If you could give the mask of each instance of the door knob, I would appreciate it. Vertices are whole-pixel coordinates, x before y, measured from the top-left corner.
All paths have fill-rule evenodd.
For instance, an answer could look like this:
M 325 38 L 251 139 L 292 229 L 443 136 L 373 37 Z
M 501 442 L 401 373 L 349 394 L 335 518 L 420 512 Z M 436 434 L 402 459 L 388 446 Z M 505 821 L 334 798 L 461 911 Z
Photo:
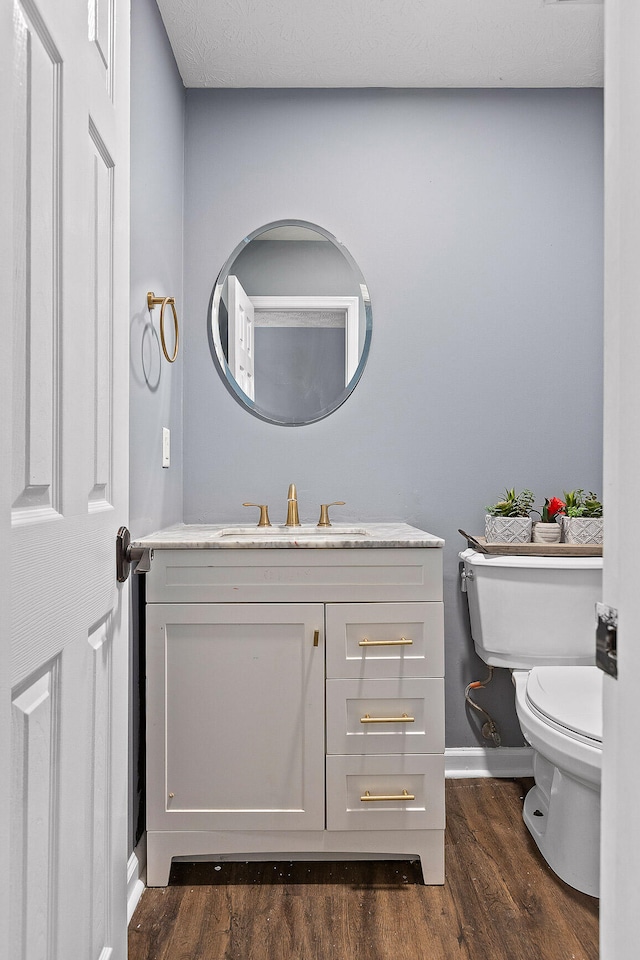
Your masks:
M 125 582 L 128 578 L 132 563 L 136 565 L 135 573 L 142 573 L 150 571 L 150 548 L 132 547 L 130 543 L 130 532 L 126 526 L 121 526 L 118 531 L 116 539 L 116 573 L 118 582 Z

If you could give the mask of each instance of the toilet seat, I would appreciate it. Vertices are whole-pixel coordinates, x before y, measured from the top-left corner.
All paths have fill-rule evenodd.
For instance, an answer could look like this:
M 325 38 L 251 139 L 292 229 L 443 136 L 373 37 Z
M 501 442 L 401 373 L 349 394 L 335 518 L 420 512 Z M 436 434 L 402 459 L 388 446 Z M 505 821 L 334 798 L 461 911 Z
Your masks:
M 602 673 L 596 666 L 565 666 L 561 667 L 537 667 L 532 669 L 527 677 L 526 694 L 527 704 L 535 714 L 568 737 L 602 748 Z
M 587 784 L 599 785 L 601 780 L 602 748 L 601 695 L 602 676 L 598 668 L 591 666 L 536 667 L 529 671 L 513 671 L 513 677 L 516 689 L 516 710 L 523 734 L 528 743 L 552 763 Z M 596 736 L 585 735 L 586 731 Z

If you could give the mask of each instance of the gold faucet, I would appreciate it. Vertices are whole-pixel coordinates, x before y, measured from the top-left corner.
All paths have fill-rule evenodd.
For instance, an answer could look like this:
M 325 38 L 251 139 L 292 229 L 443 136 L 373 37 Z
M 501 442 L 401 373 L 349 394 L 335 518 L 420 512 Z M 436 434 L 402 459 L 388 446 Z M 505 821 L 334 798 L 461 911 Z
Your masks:
M 295 484 L 291 483 L 289 487 L 288 494 L 287 519 L 286 520 L 285 526 L 290 527 L 300 526 L 298 510 L 297 493 Z
M 328 513 L 329 507 L 336 505 L 345 505 L 345 501 L 334 501 L 333 503 L 325 504 L 321 504 L 320 517 L 317 526 L 320 527 L 328 527 L 332 526 Z
M 260 511 L 260 516 L 258 524 L 258 527 L 270 527 L 271 524 L 268 513 L 268 505 L 263 505 L 250 502 L 244 502 L 242 506 L 251 507 L 258 507 Z

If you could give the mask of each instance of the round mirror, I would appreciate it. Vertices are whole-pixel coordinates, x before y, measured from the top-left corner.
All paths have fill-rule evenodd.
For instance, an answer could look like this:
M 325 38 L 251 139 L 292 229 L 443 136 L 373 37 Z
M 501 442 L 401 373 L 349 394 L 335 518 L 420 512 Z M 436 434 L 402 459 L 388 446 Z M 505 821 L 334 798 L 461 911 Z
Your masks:
M 228 389 L 251 413 L 267 421 L 284 425 L 303 425 L 325 418 L 346 400 L 362 375 L 370 344 L 372 319 L 370 299 L 364 279 L 349 252 L 326 230 L 303 220 L 280 220 L 257 229 L 238 245 L 220 272 L 212 293 L 210 313 L 214 360 Z

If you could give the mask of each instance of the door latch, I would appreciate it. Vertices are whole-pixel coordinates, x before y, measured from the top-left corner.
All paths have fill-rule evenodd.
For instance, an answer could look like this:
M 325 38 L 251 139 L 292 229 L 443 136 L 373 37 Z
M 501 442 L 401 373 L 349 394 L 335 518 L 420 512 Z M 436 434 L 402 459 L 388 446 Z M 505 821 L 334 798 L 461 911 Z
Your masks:
M 134 573 L 145 573 L 150 570 L 151 552 L 150 548 L 131 546 L 130 541 L 130 532 L 126 526 L 121 526 L 118 531 L 116 539 L 116 572 L 118 582 L 125 582 L 128 578 L 132 563 L 136 565 Z
M 617 678 L 617 636 L 618 610 L 601 603 L 596 603 L 597 626 L 596 631 L 596 663 L 599 668 L 612 677 Z

